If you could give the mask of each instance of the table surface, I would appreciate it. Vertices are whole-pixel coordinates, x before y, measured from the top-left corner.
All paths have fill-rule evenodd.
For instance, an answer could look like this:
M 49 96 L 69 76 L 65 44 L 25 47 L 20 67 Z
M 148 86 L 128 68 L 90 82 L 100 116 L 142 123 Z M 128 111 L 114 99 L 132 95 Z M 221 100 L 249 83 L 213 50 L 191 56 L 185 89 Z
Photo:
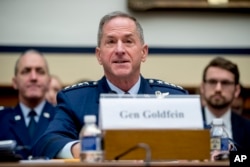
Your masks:
M 2 162 L 0 163 L 0 167 L 30 167 L 28 166 L 37 167 L 82 167 L 80 166 L 87 167 L 127 167 L 142 166 L 161 167 L 229 167 L 229 161 L 206 162 L 200 162 L 192 161 L 194 162 L 186 161 L 171 161 L 153 162 L 147 163 L 135 161 L 123 161 L 95 163 L 85 163 L 74 160 L 38 160 L 34 161 L 29 161 L 11 162 Z

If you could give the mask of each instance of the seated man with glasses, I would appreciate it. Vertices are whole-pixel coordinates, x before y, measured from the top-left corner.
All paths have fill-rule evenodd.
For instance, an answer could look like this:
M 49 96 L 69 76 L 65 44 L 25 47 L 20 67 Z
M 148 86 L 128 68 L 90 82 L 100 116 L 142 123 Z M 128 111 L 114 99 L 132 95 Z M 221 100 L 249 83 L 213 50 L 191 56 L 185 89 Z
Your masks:
M 209 63 L 205 68 L 203 72 L 203 80 L 200 89 L 201 96 L 205 102 L 205 106 L 202 109 L 205 126 L 209 126 L 214 118 L 222 118 L 224 122 L 225 128 L 230 138 L 233 140 L 237 150 L 250 150 L 250 121 L 246 119 L 232 111 L 231 106 L 234 99 L 239 95 L 240 91 L 240 87 L 239 80 L 240 76 L 239 71 L 237 65 L 230 61 L 221 57 L 217 57 L 212 60 Z

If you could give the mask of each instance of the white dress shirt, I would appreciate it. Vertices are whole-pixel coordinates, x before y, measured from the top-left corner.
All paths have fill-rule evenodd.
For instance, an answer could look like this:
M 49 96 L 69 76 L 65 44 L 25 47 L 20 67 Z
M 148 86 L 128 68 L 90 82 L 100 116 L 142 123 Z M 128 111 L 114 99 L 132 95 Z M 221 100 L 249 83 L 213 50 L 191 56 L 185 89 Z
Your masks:
M 39 105 L 32 109 L 23 104 L 24 103 L 20 103 L 20 107 L 23 114 L 25 123 L 28 128 L 29 123 L 31 118 L 29 116 L 29 112 L 32 110 L 34 110 L 36 112 L 36 116 L 34 116 L 35 121 L 38 122 L 39 120 L 39 118 L 41 114 L 43 109 L 46 102 L 47 101 L 44 101 L 39 104 Z

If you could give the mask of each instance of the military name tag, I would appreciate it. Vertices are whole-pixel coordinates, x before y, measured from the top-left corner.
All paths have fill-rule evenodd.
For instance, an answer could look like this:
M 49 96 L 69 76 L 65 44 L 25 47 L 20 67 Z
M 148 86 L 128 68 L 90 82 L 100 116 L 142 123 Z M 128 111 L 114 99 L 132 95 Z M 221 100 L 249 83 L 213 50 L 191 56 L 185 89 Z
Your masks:
M 199 95 L 169 95 L 164 97 L 152 95 L 136 95 L 102 94 L 100 98 L 100 120 L 99 124 L 101 128 L 105 130 L 112 129 L 203 129 L 203 122 L 202 118 L 201 109 L 200 99 Z

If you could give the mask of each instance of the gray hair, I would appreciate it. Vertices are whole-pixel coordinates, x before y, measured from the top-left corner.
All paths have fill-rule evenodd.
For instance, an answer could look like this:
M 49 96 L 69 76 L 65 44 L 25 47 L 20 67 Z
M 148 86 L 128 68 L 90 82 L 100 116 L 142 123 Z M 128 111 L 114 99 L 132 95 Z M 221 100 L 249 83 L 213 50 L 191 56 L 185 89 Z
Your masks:
M 120 12 L 121 11 L 116 11 L 111 13 L 110 13 L 106 15 L 100 20 L 98 32 L 97 43 L 98 47 L 99 47 L 101 43 L 101 39 L 103 34 L 103 28 L 104 24 L 113 19 L 113 18 L 120 17 L 128 18 L 134 21 L 136 26 L 136 29 L 140 38 L 141 43 L 144 44 L 144 38 L 143 31 L 142 27 L 135 17 L 132 16 L 126 13 Z
M 37 50 L 33 49 L 29 49 L 29 50 L 24 51 L 19 57 L 16 62 L 15 65 L 14 71 L 15 77 L 18 73 L 18 65 L 20 61 L 21 58 L 25 55 L 29 53 L 34 53 L 39 55 L 44 58 L 45 63 L 46 65 L 47 71 L 48 69 L 48 75 L 49 73 L 49 69 L 47 61 L 42 53 Z

